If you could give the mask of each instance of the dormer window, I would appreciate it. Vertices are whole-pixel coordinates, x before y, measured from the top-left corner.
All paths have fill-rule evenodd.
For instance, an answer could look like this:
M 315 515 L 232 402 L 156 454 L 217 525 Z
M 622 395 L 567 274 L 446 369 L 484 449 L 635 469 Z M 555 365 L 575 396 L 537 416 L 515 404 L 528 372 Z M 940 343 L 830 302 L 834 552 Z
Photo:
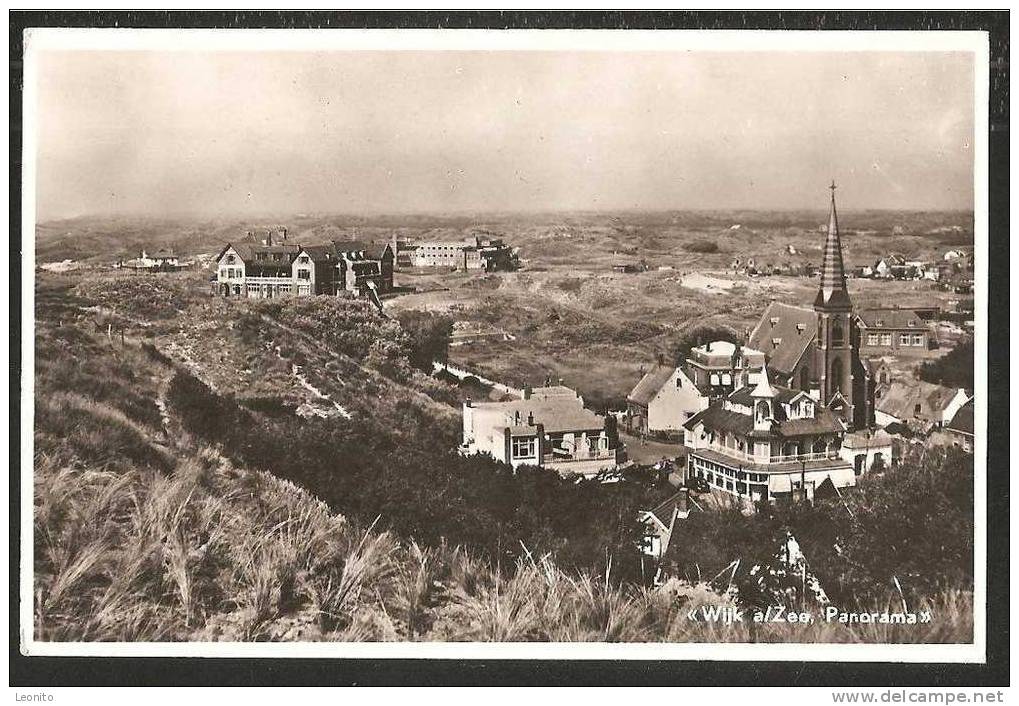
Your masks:
M 778 348 L 781 343 L 782 338 L 773 338 L 772 341 L 773 348 Z
M 770 323 L 773 327 L 778 325 L 779 321 L 780 321 L 779 317 L 771 317 L 770 319 Z
M 799 323 L 796 326 L 796 328 L 798 333 L 802 333 L 804 332 L 806 328 L 805 324 Z
M 232 254 L 231 254 L 227 256 L 226 261 L 229 264 L 234 264 L 236 260 L 236 257 Z

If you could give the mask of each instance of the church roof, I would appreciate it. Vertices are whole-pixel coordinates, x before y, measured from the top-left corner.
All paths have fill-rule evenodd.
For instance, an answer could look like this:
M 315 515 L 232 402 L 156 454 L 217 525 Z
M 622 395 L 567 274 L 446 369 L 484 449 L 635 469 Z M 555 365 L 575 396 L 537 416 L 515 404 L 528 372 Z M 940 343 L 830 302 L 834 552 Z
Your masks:
M 772 302 L 765 311 L 750 337 L 749 346 L 764 352 L 767 357 L 770 368 L 781 375 L 791 375 L 809 345 L 816 338 L 817 316 L 815 311 L 778 302 Z
M 835 186 L 834 181 L 830 187 L 832 192 L 830 213 L 827 236 L 825 244 L 821 275 L 820 287 L 814 304 L 815 308 L 836 309 L 847 309 L 851 306 L 847 286 L 839 233 L 835 200 Z

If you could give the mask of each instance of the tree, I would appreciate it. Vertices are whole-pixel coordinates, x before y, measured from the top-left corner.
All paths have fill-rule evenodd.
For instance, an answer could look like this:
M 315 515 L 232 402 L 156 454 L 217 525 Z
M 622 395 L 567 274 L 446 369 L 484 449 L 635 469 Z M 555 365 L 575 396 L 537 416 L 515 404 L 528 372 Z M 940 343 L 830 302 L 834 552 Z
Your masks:
M 734 343 L 741 343 L 741 337 L 734 329 L 723 325 L 699 325 L 685 332 L 672 347 L 673 359 L 678 363 L 685 360 L 689 355 L 692 348 L 698 347 L 710 342 L 723 341 Z
M 936 360 L 924 362 L 919 369 L 919 378 L 924 381 L 956 388 L 963 388 L 972 390 L 974 385 L 974 346 L 972 338 L 966 338 L 944 356 Z
M 431 373 L 434 361 L 442 361 L 446 359 L 453 323 L 449 316 L 411 310 L 399 313 L 398 321 L 410 338 L 409 362 L 413 367 Z

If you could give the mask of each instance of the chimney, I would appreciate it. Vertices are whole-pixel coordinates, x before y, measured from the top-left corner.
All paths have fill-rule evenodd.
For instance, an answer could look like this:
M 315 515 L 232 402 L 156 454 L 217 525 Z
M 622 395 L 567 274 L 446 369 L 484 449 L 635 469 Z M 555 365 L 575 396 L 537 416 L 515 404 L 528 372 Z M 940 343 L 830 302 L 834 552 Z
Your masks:
M 514 425 L 516 426 L 520 424 L 520 414 L 519 410 L 515 410 L 517 411 L 514 411 Z
M 689 493 L 689 489 L 685 487 L 681 489 L 681 492 L 677 500 L 677 504 L 678 510 L 682 513 L 688 512 L 689 507 L 688 503 Z
M 532 387 L 528 386 L 524 388 L 523 393 L 523 399 L 527 400 L 531 399 L 532 395 Z
M 711 343 L 712 342 L 708 341 L 705 346 L 706 353 L 711 351 Z
M 266 232 L 265 245 L 267 246 L 271 246 L 273 245 L 272 238 L 272 231 L 267 229 Z
M 659 352 L 657 355 L 657 363 L 659 367 L 663 367 L 665 364 L 665 357 L 663 353 Z
M 534 417 L 533 412 L 529 412 L 528 415 L 527 422 L 529 426 L 534 426 Z
M 467 397 L 464 403 L 465 407 L 470 408 L 473 406 L 472 399 L 469 397 Z
M 285 244 L 287 239 L 287 234 L 288 232 L 286 227 L 281 227 L 279 232 L 280 232 L 281 237 L 283 244 Z

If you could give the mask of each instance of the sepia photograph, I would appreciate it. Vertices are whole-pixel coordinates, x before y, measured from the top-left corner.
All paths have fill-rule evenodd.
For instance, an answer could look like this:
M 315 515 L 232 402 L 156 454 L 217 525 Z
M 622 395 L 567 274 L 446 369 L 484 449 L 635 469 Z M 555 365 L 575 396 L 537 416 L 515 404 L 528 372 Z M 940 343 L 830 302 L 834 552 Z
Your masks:
M 271 656 L 982 662 L 985 650 L 987 426 L 987 36 L 976 32 L 717 32 L 410 30 L 119 30 L 47 28 L 25 32 L 22 235 L 21 648 L 25 656 Z

